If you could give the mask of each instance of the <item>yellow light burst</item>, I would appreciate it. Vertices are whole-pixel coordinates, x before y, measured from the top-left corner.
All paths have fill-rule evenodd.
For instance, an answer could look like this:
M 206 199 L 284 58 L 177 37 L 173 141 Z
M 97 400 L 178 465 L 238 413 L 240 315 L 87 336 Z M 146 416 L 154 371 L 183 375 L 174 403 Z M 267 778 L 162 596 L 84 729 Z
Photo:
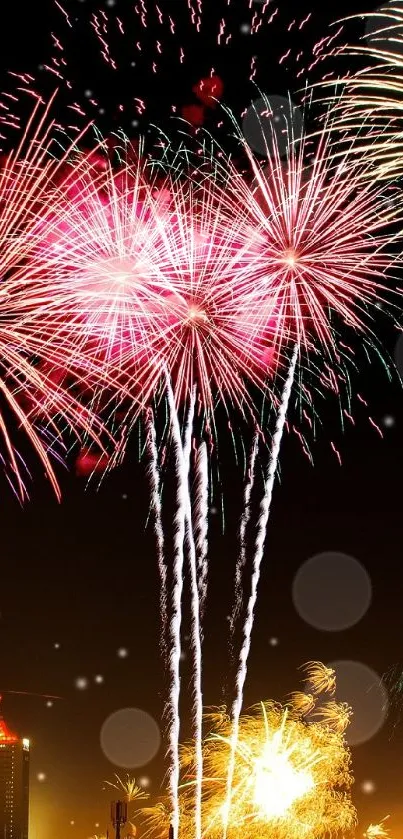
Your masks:
M 328 724 L 324 707 L 317 721 L 303 719 L 292 703 L 287 709 L 270 701 L 252 709 L 250 713 L 241 718 L 232 791 L 230 812 L 225 814 L 226 788 L 226 773 L 230 749 L 232 727 L 229 721 L 226 733 L 216 734 L 212 732 L 205 743 L 204 756 L 205 781 L 203 815 L 204 837 L 221 837 L 224 817 L 228 816 L 227 839 L 235 839 L 241 828 L 244 839 L 270 839 L 300 839 L 305 836 L 312 838 L 349 830 L 355 825 L 355 811 L 348 793 L 352 782 L 350 771 L 350 755 L 342 733 L 337 726 Z
M 388 829 L 384 827 L 384 823 L 390 816 L 386 816 L 380 823 L 376 824 L 370 824 L 367 829 L 363 835 L 367 839 L 386 839 L 386 837 L 390 837 L 390 833 Z
M 316 695 L 324 692 L 331 695 L 334 694 L 336 686 L 336 678 L 334 669 L 327 666 L 320 662 L 311 661 L 304 665 L 303 669 L 306 674 L 306 681 L 312 686 L 312 692 Z
M 135 778 L 130 778 L 128 773 L 125 780 L 121 779 L 120 776 L 115 773 L 116 782 L 105 781 L 106 784 L 124 794 L 124 799 L 129 803 L 136 801 L 147 799 L 149 796 L 137 783 Z
M 311 661 L 306 669 L 308 683 L 314 682 L 313 695 L 293 693 L 286 706 L 271 701 L 260 703 L 240 718 L 231 799 L 228 809 L 227 776 L 231 749 L 232 723 L 223 708 L 205 717 L 205 728 L 210 730 L 203 742 L 203 768 L 202 839 L 222 839 L 225 824 L 227 839 L 305 839 L 322 839 L 329 836 L 345 837 L 356 827 L 357 818 L 350 794 L 353 779 L 350 769 L 350 752 L 343 733 L 351 711 L 345 704 L 337 704 L 332 697 L 334 690 L 334 673 L 329 668 Z M 194 804 L 194 748 L 190 744 L 183 747 L 181 755 L 182 779 L 180 790 L 180 826 L 178 839 L 192 839 L 195 835 Z M 166 839 L 170 820 L 169 801 L 162 801 L 157 806 L 143 811 L 143 836 L 155 839 Z M 368 839 L 379 839 L 375 834 Z
M 250 756 L 251 760 L 246 762 L 251 773 L 248 785 L 253 789 L 252 800 L 256 807 L 256 811 L 263 819 L 275 819 L 284 817 L 295 802 L 303 797 L 315 787 L 315 783 L 312 771 L 313 765 L 321 760 L 320 753 L 313 754 L 306 762 L 295 760 L 296 744 L 287 745 L 284 741 L 284 731 L 287 721 L 287 710 L 284 714 L 280 729 L 268 735 L 260 757 Z M 268 722 L 266 710 L 263 704 L 262 710 L 266 726 Z

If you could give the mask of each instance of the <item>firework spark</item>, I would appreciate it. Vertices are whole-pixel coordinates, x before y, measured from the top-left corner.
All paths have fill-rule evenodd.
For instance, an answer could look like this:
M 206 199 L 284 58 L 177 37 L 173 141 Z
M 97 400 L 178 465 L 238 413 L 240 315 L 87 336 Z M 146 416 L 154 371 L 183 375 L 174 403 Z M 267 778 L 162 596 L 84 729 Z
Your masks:
M 202 443 L 197 454 L 196 471 L 195 510 L 194 520 L 195 542 L 197 557 L 198 584 L 200 607 L 200 618 L 203 619 L 207 594 L 208 556 L 208 503 L 209 491 L 208 456 L 206 443 Z
M 366 159 L 368 164 L 362 175 L 373 180 L 393 182 L 403 174 L 402 154 L 403 140 L 399 124 L 403 111 L 402 97 L 403 93 L 403 70 L 402 45 L 403 9 L 400 3 L 391 3 L 388 8 L 384 5 L 377 11 L 362 16 L 370 23 L 375 18 L 377 28 L 372 33 L 369 45 L 358 44 L 354 46 L 347 45 L 339 51 L 344 55 L 355 56 L 365 62 L 365 66 L 337 79 L 326 80 L 326 86 L 334 88 L 332 99 L 334 117 L 330 127 L 342 147 L 347 144 L 347 153 L 359 159 Z M 351 145 L 351 136 L 357 140 Z
M 321 662 L 308 662 L 303 668 L 306 675 L 306 678 L 309 683 L 314 694 L 318 695 L 323 692 L 332 695 L 334 694 L 336 686 L 336 677 L 335 670 L 322 664 Z
M 250 454 L 247 471 L 247 477 L 244 489 L 244 499 L 243 510 L 239 530 L 239 551 L 235 574 L 235 599 L 231 621 L 231 643 L 233 643 L 236 622 L 239 617 L 242 606 L 242 576 L 246 561 L 246 533 L 251 513 L 251 496 L 253 488 L 255 476 L 255 467 L 258 450 L 259 436 L 256 432 L 253 442 Z
M 131 778 L 128 774 L 124 780 L 115 774 L 116 781 L 112 782 L 108 781 L 103 782 L 121 793 L 124 792 L 125 800 L 129 803 L 140 801 L 148 798 L 149 794 L 144 791 L 137 783 L 135 778 Z
M 167 567 L 165 558 L 164 547 L 165 541 L 162 520 L 162 506 L 160 492 L 160 474 L 159 467 L 158 450 L 154 420 L 150 410 L 147 417 L 147 441 L 150 460 L 149 469 L 149 476 L 151 492 L 151 500 L 154 518 L 154 526 L 156 538 L 158 567 L 160 576 L 160 608 L 161 630 L 161 649 L 165 663 L 166 659 L 166 633 L 168 616 L 167 613 L 167 600 L 168 596 L 167 587 Z
M 387 837 L 390 837 L 390 833 L 388 829 L 384 826 L 384 822 L 390 817 L 386 816 L 382 821 L 376 824 L 370 824 L 367 829 L 363 835 L 367 839 L 387 839 Z
M 112 11 L 103 6 L 90 12 L 76 9 L 77 16 L 68 13 L 68 4 L 54 0 L 61 20 L 56 33 L 52 34 L 51 56 L 43 65 L 44 70 L 65 89 L 68 119 L 78 121 L 90 111 L 98 116 L 100 108 L 120 117 L 135 113 L 138 120 L 149 116 L 159 102 L 159 112 L 178 113 L 183 92 L 193 99 L 196 95 L 199 105 L 186 105 L 183 111 L 200 124 L 209 114 L 214 116 L 217 102 L 225 93 L 223 81 L 217 74 L 216 68 L 224 60 L 230 63 L 235 51 L 239 62 L 242 55 L 243 79 L 256 80 L 260 56 L 274 25 L 280 25 L 283 32 L 307 30 L 311 14 L 293 18 L 271 0 L 257 4 L 244 0 L 237 3 L 218 0 L 213 6 L 204 0 L 184 0 L 173 5 L 155 0 L 145 0 L 131 7 L 118 2 Z M 98 69 L 95 75 L 105 80 L 102 96 L 92 74 L 91 82 L 85 82 L 89 68 L 81 63 L 81 53 L 87 53 L 82 44 L 87 45 L 95 61 L 98 52 Z M 190 68 L 201 48 L 211 57 L 206 67 L 204 60 L 198 81 L 190 83 Z M 279 57 L 280 64 L 286 64 L 290 52 L 299 72 L 303 72 L 302 61 L 306 46 L 300 43 L 297 57 L 291 50 Z M 122 71 L 132 81 L 126 93 L 122 85 L 114 86 Z M 9 104 L 5 96 L 6 117 L 16 119 Z M 273 32 L 272 49 L 277 47 L 277 39 Z M 77 50 L 78 33 L 81 50 Z M 308 53 L 307 59 L 311 64 L 312 56 Z M 105 94 L 105 87 L 111 94 Z
M 286 708 L 275 702 L 264 702 L 241 717 L 234 769 L 234 795 L 228 812 L 226 780 L 232 748 L 232 724 L 224 712 L 206 716 L 206 726 L 210 725 L 210 732 L 204 741 L 203 753 L 204 769 L 203 796 L 203 835 L 208 839 L 222 836 L 224 823 L 230 839 L 241 834 L 248 839 L 310 836 L 318 839 L 330 833 L 347 832 L 356 825 L 356 813 L 350 797 L 350 790 L 353 780 L 350 770 L 350 754 L 338 722 L 336 709 L 331 721 L 326 713 L 326 702 L 315 718 L 304 719 L 292 701 Z M 192 761 L 193 749 L 191 745 L 182 750 L 183 781 L 180 789 L 181 823 L 180 839 L 192 835 Z M 145 811 L 146 836 L 163 837 L 168 813 L 163 802 L 152 810 Z

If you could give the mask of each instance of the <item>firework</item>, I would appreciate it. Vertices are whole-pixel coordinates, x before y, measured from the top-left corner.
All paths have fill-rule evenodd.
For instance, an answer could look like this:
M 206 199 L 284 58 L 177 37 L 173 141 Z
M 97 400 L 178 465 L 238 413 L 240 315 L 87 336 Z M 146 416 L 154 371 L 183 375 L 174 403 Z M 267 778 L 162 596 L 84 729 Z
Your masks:
M 60 495 L 57 480 L 51 461 L 51 453 L 58 457 L 64 448 L 62 431 L 68 427 L 78 437 L 80 431 L 100 443 L 101 424 L 95 420 L 90 411 L 74 396 L 63 380 L 69 364 L 68 352 L 59 345 L 48 340 L 48 336 L 36 326 L 32 329 L 25 319 L 27 308 L 40 319 L 41 300 L 37 297 L 25 302 L 24 289 L 32 277 L 28 256 L 36 238 L 40 216 L 46 216 L 45 207 L 49 199 L 49 183 L 61 175 L 65 158 L 57 159 L 51 153 L 54 142 L 53 124 L 49 117 L 51 102 L 45 108 L 38 102 L 26 127 L 19 145 L 3 159 L 0 176 L 0 274 L 2 278 L 2 291 L 0 297 L 0 331 L 1 353 L 0 388 L 3 405 L 0 416 L 0 431 L 4 446 L 4 453 L 1 457 L 8 479 L 21 499 L 27 495 L 24 479 L 24 462 L 8 426 L 6 415 L 11 411 L 17 422 L 17 428 L 24 433 L 38 456 L 56 494 Z M 64 374 L 59 380 L 54 374 L 57 369 L 64 369 Z M 76 371 L 75 382 L 86 377 Z M 52 299 L 57 304 L 57 291 Z M 52 291 L 49 287 L 46 292 L 52 297 Z M 15 435 L 18 441 L 19 431 Z
M 253 176 L 252 184 L 238 173 L 228 160 L 215 162 L 214 173 L 224 183 L 220 197 L 220 211 L 229 218 L 234 214 L 242 217 L 241 233 L 248 230 L 250 246 L 240 247 L 235 272 L 247 288 L 249 275 L 254 278 L 254 292 L 259 301 L 260 322 L 255 320 L 255 335 L 259 335 L 276 312 L 276 318 L 271 338 L 275 349 L 282 354 L 284 346 L 294 346 L 279 405 L 257 528 L 250 593 L 246 609 L 232 711 L 233 727 L 228 768 L 226 813 L 230 812 L 239 720 L 241 712 L 265 539 L 281 442 L 298 360 L 303 352 L 308 356 L 318 348 L 330 358 L 337 358 L 335 321 L 364 334 L 370 330 L 369 313 L 386 286 L 385 272 L 393 265 L 391 234 L 386 231 L 393 216 L 381 190 L 363 182 L 362 173 L 347 166 L 347 159 L 336 162 L 326 130 L 321 133 L 314 153 L 308 156 L 306 139 L 296 144 L 290 127 L 287 162 L 282 161 L 274 132 L 264 167 L 258 162 L 239 131 L 240 140 Z M 245 547 L 242 543 L 238 566 L 242 567 Z M 269 306 L 265 310 L 266 291 Z
M 158 563 L 160 578 L 160 608 L 161 630 L 161 648 L 164 661 L 166 660 L 166 641 L 167 615 L 167 569 L 164 552 L 164 534 L 162 522 L 162 510 L 160 490 L 160 475 L 158 459 L 158 450 L 154 420 L 150 410 L 148 417 L 147 441 L 150 459 L 149 472 L 152 508 L 154 516 Z
M 125 117 L 135 124 L 145 118 L 149 122 L 158 112 L 160 122 L 165 116 L 179 113 L 184 96 L 189 98 L 181 113 L 196 125 L 215 116 L 217 103 L 225 92 L 223 80 L 217 75 L 217 68 L 228 62 L 229 66 L 241 65 L 240 78 L 244 84 L 256 79 L 260 60 L 264 55 L 268 37 L 272 36 L 272 52 L 279 44 L 272 24 L 293 35 L 307 29 L 312 18 L 311 13 L 294 16 L 269 0 L 256 5 L 244 0 L 237 3 L 218 0 L 213 6 L 204 0 L 184 0 L 174 4 L 144 0 L 132 7 L 118 1 L 112 10 L 102 5 L 89 11 L 77 9 L 73 16 L 66 3 L 55 0 L 56 12 L 60 21 L 52 34 L 51 53 L 42 68 L 62 89 L 66 107 L 66 123 L 79 123 L 87 113 L 98 121 L 104 113 L 121 124 Z M 306 55 L 305 45 L 299 41 L 297 55 L 290 49 L 277 56 L 282 66 L 295 59 L 298 73 L 304 73 L 304 63 L 312 61 L 312 55 Z M 15 109 L 4 95 L 5 119 L 16 121 Z M 334 32 L 319 45 L 314 61 L 319 60 L 326 44 L 333 40 Z M 90 53 L 97 70 L 89 74 L 88 63 L 82 62 L 82 56 Z M 22 73 L 17 79 L 28 87 L 35 82 Z M 195 56 L 203 56 L 201 69 L 194 67 Z M 130 80 L 129 87 L 122 83 L 122 76 Z M 196 96 L 198 104 L 190 104 Z M 236 53 L 237 64 L 232 60 Z
M 272 702 L 265 702 L 241 716 L 234 768 L 234 796 L 228 811 L 226 781 L 232 749 L 232 727 L 230 719 L 223 712 L 205 717 L 210 730 L 203 744 L 204 773 L 202 814 L 203 818 L 203 835 L 208 839 L 222 835 L 226 823 L 228 837 L 243 836 L 247 839 L 311 836 L 317 839 L 328 834 L 344 834 L 356 825 L 356 813 L 350 798 L 350 790 L 353 780 L 350 770 L 350 754 L 338 721 L 336 706 L 331 720 L 326 711 L 326 702 L 315 717 L 302 718 L 298 707 L 291 702 L 286 706 Z M 192 835 L 192 746 L 182 749 L 183 782 L 180 789 L 181 827 L 179 839 Z M 163 803 L 152 810 L 145 811 L 146 836 L 163 837 L 168 814 Z M 344 716 L 344 708 L 339 711 Z
M 306 674 L 307 681 L 308 681 L 314 694 L 318 695 L 323 692 L 332 695 L 334 694 L 336 686 L 336 677 L 335 670 L 322 664 L 321 662 L 308 662 L 303 668 Z
M 243 627 L 242 645 L 239 657 L 239 665 L 236 678 L 235 695 L 232 711 L 233 726 L 231 740 L 231 756 L 228 767 L 226 813 L 230 814 L 233 789 L 236 751 L 238 747 L 239 731 L 239 722 L 243 701 L 243 694 L 247 673 L 247 666 L 250 649 L 260 574 L 264 553 L 264 545 L 275 479 L 280 448 L 297 361 L 297 347 L 294 352 L 284 390 L 282 402 L 278 414 L 275 432 L 272 445 L 270 461 L 266 477 L 263 497 L 261 501 L 251 582 L 251 593 L 248 601 L 245 621 Z M 224 821 L 225 827 L 224 835 L 227 835 L 228 824 Z
M 202 783 L 202 729 L 203 707 L 202 680 L 202 658 L 200 620 L 201 615 L 197 557 L 192 518 L 191 501 L 189 487 L 189 477 L 191 448 L 196 396 L 196 389 L 193 387 L 184 434 L 183 453 L 184 468 L 187 472 L 188 492 L 185 511 L 186 517 L 186 535 L 190 570 L 191 594 L 191 641 L 193 657 L 193 668 L 192 679 L 193 683 L 194 707 L 193 721 L 194 727 L 196 777 L 195 792 L 195 839 L 201 839 L 201 805 Z
M 239 232 L 235 221 L 228 229 L 220 217 L 211 182 L 201 190 L 191 182 L 158 181 L 140 155 L 115 171 L 106 156 L 104 166 L 88 167 L 68 187 L 55 185 L 50 212 L 32 244 L 29 259 L 31 283 L 24 277 L 25 321 L 32 331 L 39 314 L 42 333 L 66 347 L 77 346 L 77 353 L 100 384 L 101 406 L 96 396 L 93 403 L 102 409 L 115 403 L 104 381 L 112 382 L 117 400 L 127 399 L 130 425 L 151 402 L 159 389 L 168 393 L 178 478 L 178 503 L 174 526 L 174 578 L 170 607 L 169 673 L 171 680 L 168 719 L 171 765 L 170 784 L 175 825 L 179 817 L 175 791 L 178 779 L 179 683 L 182 582 L 185 538 L 190 562 L 192 613 L 192 645 L 195 667 L 194 695 L 195 699 L 194 718 L 199 755 L 199 803 L 196 807 L 196 820 L 200 820 L 202 698 L 201 693 L 201 602 L 206 584 L 206 564 L 207 470 L 206 453 L 201 455 L 201 478 L 194 543 L 191 505 L 188 482 L 196 393 L 206 420 L 214 426 L 217 400 L 229 411 L 232 404 L 247 416 L 256 411 L 246 383 L 250 382 L 261 393 L 266 393 L 270 354 L 270 323 L 256 335 L 257 301 L 246 283 L 240 282 L 234 267 L 240 260 Z M 165 567 L 161 537 L 161 512 L 154 495 L 158 490 L 157 444 L 155 436 L 149 436 L 163 606 L 165 599 Z M 177 410 L 190 396 L 191 405 L 182 446 Z M 41 295 L 42 304 L 32 312 L 31 302 Z M 46 286 L 52 288 L 54 296 L 46 296 Z
M 255 467 L 258 450 L 259 436 L 256 432 L 250 454 L 247 472 L 247 478 L 244 489 L 244 497 L 243 512 L 240 524 L 239 533 L 239 551 L 235 575 L 235 599 L 233 611 L 231 618 L 231 635 L 233 640 L 236 621 L 239 617 L 242 605 L 242 575 L 246 561 L 246 532 L 251 513 L 251 494 L 253 489 L 255 474 Z
M 177 834 L 182 814 L 178 793 L 179 772 L 181 613 L 186 546 L 190 564 L 196 775 L 194 816 L 197 836 L 201 835 L 203 754 L 201 748 L 202 722 L 200 600 L 202 596 L 200 566 L 204 567 L 207 513 L 205 454 L 196 528 L 193 520 L 189 484 L 196 399 L 205 429 L 215 428 L 217 404 L 257 422 L 258 397 L 275 405 L 277 416 L 257 526 L 250 594 L 246 612 L 232 714 L 231 758 L 228 763 L 227 796 L 223 823 L 232 810 L 240 718 L 264 546 L 280 447 L 298 362 L 320 352 L 339 364 L 335 323 L 366 335 L 370 330 L 370 308 L 386 288 L 386 272 L 394 260 L 388 249 L 391 237 L 384 230 L 394 217 L 379 189 L 366 183 L 342 161 L 333 159 L 325 131 L 310 161 L 306 141 L 290 145 L 285 165 L 273 140 L 274 154 L 264 169 L 243 144 L 252 179 L 238 173 L 230 159 L 203 160 L 196 174 L 162 177 L 138 151 L 133 155 L 122 135 L 118 168 L 104 153 L 103 166 L 87 167 L 67 190 L 56 184 L 46 224 L 40 224 L 28 257 L 32 281 L 24 285 L 27 319 L 32 330 L 31 301 L 44 295 L 40 316 L 43 333 L 69 347 L 75 345 L 88 370 L 112 383 L 118 400 L 129 398 L 132 423 L 160 392 L 168 397 L 177 474 L 177 503 L 174 521 L 173 587 L 170 594 L 168 731 L 170 766 L 169 785 L 173 826 Z M 153 493 L 158 492 L 157 443 L 152 439 Z M 284 380 L 279 400 L 274 400 L 272 379 Z M 55 303 L 44 294 L 44 282 L 56 291 Z M 185 430 L 182 442 L 178 411 L 184 407 Z M 328 723 L 340 713 L 336 705 L 328 708 Z M 164 563 L 160 545 L 159 563 L 164 586 Z M 161 517 L 154 500 L 160 542 Z M 250 481 L 245 490 L 248 498 L 253 487 Z
M 207 593 L 208 557 L 208 497 L 209 489 L 208 456 L 206 444 L 202 443 L 197 454 L 196 475 L 195 510 L 194 519 L 195 545 L 197 556 L 198 585 L 200 606 L 200 617 L 203 618 Z
M 390 817 L 386 816 L 382 821 L 376 824 L 370 824 L 364 834 L 365 839 L 387 839 L 387 837 L 390 837 L 390 833 L 388 829 L 384 826 L 384 822 Z
M 336 79 L 326 80 L 325 85 L 333 88 L 332 101 L 334 116 L 330 127 L 342 149 L 353 157 L 366 158 L 368 165 L 362 175 L 373 180 L 392 182 L 403 174 L 402 154 L 403 144 L 399 123 L 403 110 L 402 96 L 403 92 L 403 76 L 402 39 L 403 9 L 399 3 L 392 3 L 389 8 L 382 6 L 380 10 L 363 16 L 369 21 L 374 18 L 381 24 L 372 34 L 369 45 L 344 46 L 340 54 L 359 57 L 364 66 Z M 352 136 L 356 140 L 351 144 Z
M 214 427 L 217 402 L 223 403 L 227 411 L 234 407 L 244 416 L 256 415 L 256 406 L 248 385 L 263 393 L 268 393 L 267 376 L 273 362 L 272 344 L 276 313 L 257 329 L 260 302 L 253 290 L 253 276 L 242 282 L 238 268 L 248 236 L 234 217 L 230 226 L 215 199 L 215 180 L 205 181 L 202 191 L 188 179 L 174 180 L 167 175 L 163 180 L 151 171 L 146 158 L 139 155 L 115 172 L 106 158 L 103 172 L 86 170 L 66 196 L 65 189 L 54 190 L 51 213 L 41 231 L 41 240 L 33 242 L 29 258 L 32 281 L 24 284 L 26 307 L 49 287 L 55 290 L 56 306 L 46 299 L 40 309 L 42 331 L 63 341 L 74 342 L 90 370 L 101 372 L 115 383 L 114 390 L 128 396 L 137 407 L 136 416 L 153 400 L 167 373 L 172 384 L 176 406 L 185 402 L 194 385 L 207 422 Z M 41 272 L 40 284 L 34 279 Z M 266 295 L 266 314 L 270 304 Z
M 138 785 L 135 778 L 131 778 L 127 773 L 126 779 L 122 779 L 115 773 L 116 782 L 105 781 L 104 783 L 122 793 L 123 792 L 125 796 L 125 800 L 129 803 L 135 802 L 146 799 L 148 798 L 148 794 Z
M 381 185 L 361 182 L 371 168 L 367 160 L 353 168 L 348 154 L 341 156 L 329 138 L 327 121 L 314 142 L 305 136 L 294 142 L 292 125 L 288 129 L 288 160 L 282 160 L 274 131 L 270 145 L 266 141 L 267 161 L 259 162 L 235 125 L 252 177 L 241 176 L 230 160 L 214 159 L 214 174 L 222 214 L 237 215 L 241 233 L 247 230 L 250 246 L 242 247 L 243 282 L 251 272 L 255 281 L 255 292 L 261 303 L 260 325 L 263 329 L 273 310 L 277 312 L 277 341 L 289 343 L 294 337 L 300 347 L 312 352 L 319 345 L 321 353 L 337 360 L 336 326 L 341 323 L 362 334 L 371 330 L 371 314 L 374 304 L 387 293 L 387 273 L 393 265 L 391 224 L 399 217 L 400 208 L 392 209 Z M 268 294 L 268 311 L 264 307 L 266 290 Z M 270 112 L 268 101 L 265 108 Z

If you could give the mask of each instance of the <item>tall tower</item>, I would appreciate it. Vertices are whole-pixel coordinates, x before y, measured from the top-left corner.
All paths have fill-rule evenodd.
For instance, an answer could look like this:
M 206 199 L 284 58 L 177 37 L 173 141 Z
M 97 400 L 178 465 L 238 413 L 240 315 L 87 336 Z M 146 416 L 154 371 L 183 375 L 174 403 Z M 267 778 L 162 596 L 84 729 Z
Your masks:
M 28 839 L 29 789 L 29 740 L 20 738 L 9 729 L 0 712 L 0 839 Z

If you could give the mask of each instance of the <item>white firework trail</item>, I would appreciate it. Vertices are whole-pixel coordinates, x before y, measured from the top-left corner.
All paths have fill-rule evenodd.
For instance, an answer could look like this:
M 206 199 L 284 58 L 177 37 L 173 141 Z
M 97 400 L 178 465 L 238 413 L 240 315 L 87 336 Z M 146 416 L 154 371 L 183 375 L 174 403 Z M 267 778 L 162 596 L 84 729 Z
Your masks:
M 236 623 L 239 617 L 242 606 L 242 578 L 246 560 L 246 531 L 250 520 L 251 510 L 251 495 L 254 484 L 256 459 L 258 451 L 259 436 L 256 432 L 253 442 L 250 454 L 244 491 L 243 513 L 241 518 L 239 530 L 239 551 L 235 573 L 235 592 L 233 612 L 230 623 L 231 639 L 231 647 L 233 647 L 233 642 Z
M 201 839 L 202 748 L 202 721 L 203 705 L 201 683 L 201 645 L 197 577 L 196 554 L 193 535 L 189 483 L 190 456 L 196 393 L 193 388 L 185 429 L 183 446 L 181 436 L 180 425 L 171 384 L 167 376 L 167 390 L 175 452 L 178 483 L 177 492 L 177 506 L 174 527 L 174 576 L 172 596 L 172 610 L 170 624 L 170 635 L 171 645 L 169 662 L 170 670 L 169 724 L 169 742 L 168 751 L 171 761 L 169 776 L 169 787 L 172 811 L 172 825 L 175 837 L 179 836 L 179 796 L 180 762 L 179 755 L 180 715 L 179 711 L 180 691 L 181 631 L 182 616 L 181 611 L 183 587 L 185 534 L 187 538 L 191 576 L 191 597 L 192 619 L 191 631 L 194 662 L 194 712 L 193 716 L 196 758 L 195 811 L 196 839 Z
M 227 795 L 224 813 L 224 821 L 223 836 L 226 837 L 227 833 L 232 793 L 232 785 L 239 731 L 239 722 L 243 701 L 243 694 L 247 673 L 247 665 L 250 649 L 258 586 L 264 552 L 264 547 L 279 456 L 281 442 L 284 430 L 290 397 L 295 375 L 298 353 L 298 344 L 294 349 L 287 377 L 284 386 L 271 448 L 270 459 L 266 475 L 264 495 L 261 501 L 257 531 L 251 583 L 251 592 L 247 606 L 247 610 L 245 622 L 243 629 L 243 641 L 240 653 L 238 671 L 236 676 L 235 697 L 232 708 L 232 720 L 233 720 L 227 781 Z
M 191 397 L 184 436 L 183 455 L 183 472 L 186 473 L 188 489 L 185 512 L 191 588 L 191 643 L 193 659 L 192 679 L 193 683 L 193 725 L 195 745 L 195 764 L 196 768 L 195 789 L 195 839 L 201 839 L 202 831 L 202 821 L 201 817 L 203 769 L 202 740 L 203 703 L 202 686 L 202 656 L 201 641 L 200 608 L 197 568 L 197 559 L 192 519 L 191 498 L 189 484 L 191 447 L 196 397 L 196 389 L 192 388 Z
M 207 558 L 208 546 L 208 519 L 209 485 L 208 460 L 207 447 L 203 441 L 197 453 L 196 472 L 195 503 L 194 532 L 195 538 L 198 584 L 200 608 L 200 620 L 203 621 L 207 592 L 207 586 L 208 564 Z
M 170 759 L 170 766 L 168 776 L 168 783 L 172 809 L 171 820 L 174 836 L 179 837 L 179 792 L 180 766 L 179 748 L 180 726 L 180 679 L 182 602 L 183 584 L 185 524 L 186 519 L 187 499 L 189 495 L 188 482 L 188 475 L 184 467 L 184 457 L 179 420 L 170 380 L 167 375 L 167 391 L 172 433 L 176 458 L 177 487 L 176 508 L 174 523 L 174 540 L 173 577 L 170 620 L 169 625 L 169 660 L 170 692 L 168 702 L 168 755 Z
M 148 470 L 148 475 L 151 491 L 151 501 L 154 518 L 154 530 L 156 539 L 158 567 L 160 579 L 160 604 L 161 626 L 161 639 L 160 643 L 164 662 L 166 664 L 167 650 L 167 570 L 164 552 L 164 535 L 162 523 L 162 508 L 160 492 L 160 478 L 158 458 L 158 450 L 153 412 L 151 410 L 147 415 L 147 445 L 150 459 Z

